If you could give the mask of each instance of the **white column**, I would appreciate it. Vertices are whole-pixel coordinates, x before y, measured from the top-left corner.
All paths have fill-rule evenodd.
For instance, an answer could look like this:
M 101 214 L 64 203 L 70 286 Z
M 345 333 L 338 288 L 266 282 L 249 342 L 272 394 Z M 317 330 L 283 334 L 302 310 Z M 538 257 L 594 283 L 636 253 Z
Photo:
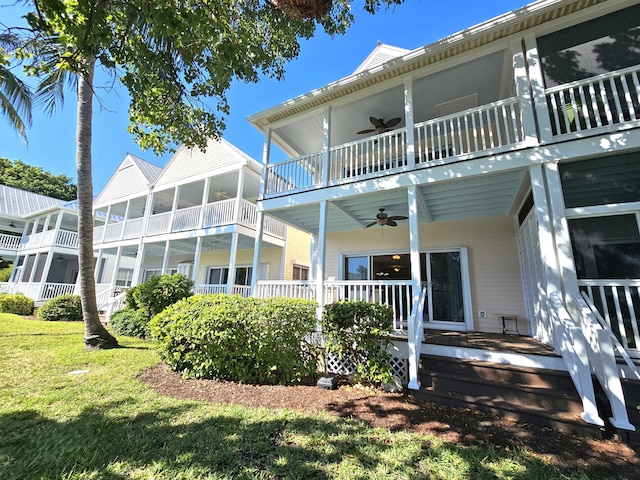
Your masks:
M 124 239 L 125 233 L 126 224 L 127 224 L 129 217 L 130 205 L 131 201 L 129 198 L 126 203 L 125 211 L 121 229 L 120 240 Z
M 234 207 L 234 223 L 239 224 L 241 219 L 241 210 L 243 206 L 243 202 L 244 178 L 244 167 L 238 171 L 238 176 L 237 189 Z
M 540 57 L 537 48 L 536 40 L 534 35 L 529 35 L 524 38 L 526 64 L 528 73 L 535 116 L 539 132 L 539 141 L 543 143 L 547 143 L 553 140 L 551 125 L 547 103 L 545 92 L 544 81 Z
M 233 232 L 229 255 L 229 261 L 228 270 L 229 272 L 227 282 L 227 294 L 232 294 L 233 290 L 233 286 L 235 283 L 235 275 L 236 261 L 238 241 L 239 234 L 237 232 Z
M 141 283 L 144 260 L 144 256 L 145 244 L 141 242 L 138 247 L 136 255 L 136 259 L 134 263 L 134 270 L 132 276 L 132 287 L 140 283 Z
M 99 283 L 99 279 L 100 280 L 98 276 L 100 270 L 102 255 L 103 257 L 103 250 L 102 248 L 98 250 L 98 254 L 95 265 L 94 266 L 94 279 L 95 283 Z
M 99 239 L 99 243 L 104 243 L 108 228 L 109 228 L 110 221 L 111 209 L 112 205 L 109 205 L 107 209 L 106 217 L 103 230 L 102 233 L 102 238 Z
M 416 186 L 409 186 L 408 191 L 409 221 L 410 253 L 411 273 L 413 288 L 413 298 L 412 307 L 419 300 L 421 289 L 421 278 L 419 230 L 417 191 Z M 416 335 L 416 327 L 419 320 L 412 315 L 409 315 L 408 322 L 409 375 L 409 388 L 416 390 L 420 389 L 420 383 L 418 379 L 418 369 L 420 346 L 415 343 L 422 340 L 422 336 Z
M 42 299 L 47 281 L 48 280 L 48 276 L 55 253 L 50 249 L 46 257 L 45 263 L 40 280 L 39 284 L 39 292 L 38 299 Z
M 201 205 L 198 224 L 198 228 L 204 228 L 204 223 L 206 208 L 208 201 L 208 196 L 210 188 L 211 178 L 207 177 L 204 182 L 204 187 L 202 196 Z
M 404 81 L 404 104 L 405 114 L 406 136 L 406 145 L 407 167 L 412 170 L 415 168 L 416 161 L 415 156 L 414 124 L 413 105 L 413 78 L 411 77 Z
M 202 247 L 202 237 L 197 237 L 196 241 L 196 245 L 194 255 L 194 261 L 193 268 L 191 274 L 191 279 L 195 284 L 197 277 L 197 273 L 199 266 L 201 257 Z
M 323 124 L 323 128 L 322 132 L 323 136 L 322 143 L 322 153 L 321 168 L 322 178 L 321 182 L 322 186 L 327 186 L 329 179 L 329 154 L 330 142 L 331 106 L 324 107 Z
M 174 196 L 172 206 L 168 230 L 168 232 L 173 232 L 174 218 L 175 220 L 176 211 L 178 207 L 180 191 L 181 186 L 176 186 L 174 190 Z
M 255 233 L 253 264 L 253 273 L 251 281 L 251 295 L 256 296 L 257 292 L 256 290 L 260 265 L 261 243 L 264 226 L 264 216 L 259 204 L 259 201 L 266 196 L 267 192 L 268 173 L 268 166 L 270 155 L 271 138 L 272 132 L 270 126 L 265 129 L 265 143 L 263 149 L 262 161 L 263 165 L 261 178 L 260 191 L 257 207 L 257 219 Z
M 162 265 L 161 274 L 165 274 L 167 271 L 170 254 L 170 248 L 171 241 L 167 240 L 166 242 L 165 240 L 165 247 Z
M 111 288 L 114 288 L 116 285 L 117 276 L 119 268 L 122 252 L 122 248 L 120 245 L 117 249 L 116 257 L 110 285 Z
M 56 222 L 56 223 L 54 227 L 54 235 L 52 239 L 52 245 L 57 245 L 58 243 L 59 231 L 60 233 L 62 222 L 62 218 L 64 214 L 61 210 L 57 215 Z M 49 217 L 47 220 L 49 221 Z
M 512 58 L 515 82 L 516 94 L 518 98 L 520 107 L 520 118 L 524 136 L 524 140 L 527 145 L 536 145 L 538 142 L 538 135 L 536 125 L 534 108 L 527 71 L 526 60 L 522 41 L 519 39 L 511 43 Z
M 320 203 L 319 228 L 317 250 L 317 259 L 315 272 L 316 298 L 320 310 L 321 312 L 324 305 L 324 285 L 325 267 L 326 245 L 326 234 L 328 201 L 323 199 Z

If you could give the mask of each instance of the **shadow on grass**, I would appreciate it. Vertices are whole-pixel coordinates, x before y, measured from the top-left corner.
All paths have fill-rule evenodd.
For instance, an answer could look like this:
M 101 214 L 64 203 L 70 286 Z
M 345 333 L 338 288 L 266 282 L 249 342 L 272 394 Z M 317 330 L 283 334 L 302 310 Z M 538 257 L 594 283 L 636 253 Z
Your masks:
M 497 478 L 493 464 L 518 462 L 510 478 L 529 479 L 556 477 L 558 472 L 538 459 L 513 452 L 488 453 L 475 447 L 463 448 L 450 443 L 434 444 L 426 437 L 395 435 L 370 429 L 362 424 L 303 417 L 267 417 L 259 415 L 245 415 L 241 410 L 225 409 L 223 414 L 203 418 L 195 406 L 187 404 L 134 415 L 119 415 L 114 412 L 127 407 L 122 403 L 86 409 L 74 419 L 65 422 L 51 421 L 33 410 L 0 415 L 0 478 L 21 479 L 85 478 L 118 479 L 130 478 L 135 472 L 136 478 L 202 478 L 207 476 L 240 478 L 311 478 L 315 479 L 387 477 L 449 479 L 458 478 L 481 479 Z

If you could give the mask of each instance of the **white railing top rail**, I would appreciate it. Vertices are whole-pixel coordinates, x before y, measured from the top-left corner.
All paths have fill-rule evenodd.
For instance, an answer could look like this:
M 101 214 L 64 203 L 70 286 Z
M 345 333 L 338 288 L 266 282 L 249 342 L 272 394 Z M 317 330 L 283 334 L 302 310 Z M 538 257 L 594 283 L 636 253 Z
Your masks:
M 509 105 L 515 105 L 519 103 L 519 99 L 516 97 L 512 97 L 500 100 L 487 104 L 482 105 L 451 114 L 427 120 L 414 125 L 415 129 L 428 125 L 453 120 L 480 112 Z
M 600 81 L 638 71 L 640 71 L 640 65 L 633 66 L 593 76 L 583 79 L 547 88 L 545 92 L 549 94 L 573 88 L 591 83 L 596 83 Z
M 549 313 L 552 319 L 554 334 L 554 343 L 561 354 L 571 378 L 582 400 L 583 408 L 581 416 L 585 422 L 603 427 L 604 422 L 598 413 L 590 366 L 587 342 L 581 330 L 574 322 L 557 294 L 548 295 L 541 289 L 540 294 L 545 301 Z
M 613 331 L 604 318 L 597 309 L 587 292 L 581 292 L 581 298 L 585 303 L 588 308 L 597 320 L 599 325 L 609 336 L 615 349 L 616 349 L 627 365 L 635 377 L 640 381 L 640 369 L 634 362 L 625 348 L 615 335 Z M 579 303 L 579 299 L 575 301 Z
M 406 134 L 406 127 L 404 127 L 382 133 L 372 136 L 361 139 L 359 139 L 349 142 L 335 146 L 329 148 L 329 152 L 332 153 L 352 146 L 373 143 L 377 143 L 388 137 L 395 137 L 399 135 Z
M 640 279 L 578 279 L 578 286 L 596 286 L 609 287 L 613 286 L 617 287 L 636 286 L 640 286 Z

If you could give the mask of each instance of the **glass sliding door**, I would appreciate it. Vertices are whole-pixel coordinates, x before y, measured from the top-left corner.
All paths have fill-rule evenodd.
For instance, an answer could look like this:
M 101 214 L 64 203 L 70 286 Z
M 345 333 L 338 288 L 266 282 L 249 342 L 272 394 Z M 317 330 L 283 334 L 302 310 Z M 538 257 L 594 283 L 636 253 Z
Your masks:
M 469 282 L 465 248 L 451 251 L 434 251 L 421 254 L 421 275 L 423 282 L 427 287 L 427 296 L 424 311 L 424 318 L 425 326 L 432 328 L 466 330 L 468 322 L 471 318 Z

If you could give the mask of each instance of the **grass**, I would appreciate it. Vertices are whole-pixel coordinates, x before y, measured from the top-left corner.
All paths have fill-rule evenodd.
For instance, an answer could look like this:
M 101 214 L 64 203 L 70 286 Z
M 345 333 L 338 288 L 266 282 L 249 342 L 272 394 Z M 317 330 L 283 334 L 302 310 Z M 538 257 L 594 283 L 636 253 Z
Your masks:
M 150 343 L 124 337 L 118 338 L 124 348 L 105 351 L 87 351 L 83 349 L 83 327 L 81 323 L 39 321 L 0 313 L 0 479 L 189 479 L 447 479 L 588 479 L 587 471 L 564 469 L 522 451 L 497 449 L 489 445 L 482 447 L 463 447 L 440 441 L 435 437 L 400 432 L 396 433 L 326 416 L 310 416 L 286 410 L 251 409 L 172 399 L 160 396 L 139 381 L 138 374 L 159 361 Z

